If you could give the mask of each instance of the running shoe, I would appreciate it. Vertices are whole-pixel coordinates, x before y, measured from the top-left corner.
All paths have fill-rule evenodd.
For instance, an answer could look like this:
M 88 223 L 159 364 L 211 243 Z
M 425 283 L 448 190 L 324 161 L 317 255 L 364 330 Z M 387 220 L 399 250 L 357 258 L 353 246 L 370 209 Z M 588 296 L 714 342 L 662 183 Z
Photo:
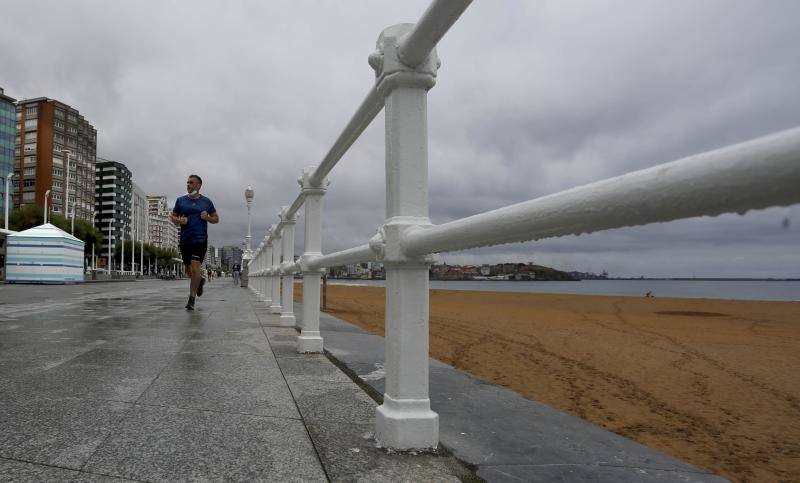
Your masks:
M 185 307 L 188 310 L 193 311 L 194 309 L 195 301 L 195 297 L 189 296 L 188 302 L 187 303 Z

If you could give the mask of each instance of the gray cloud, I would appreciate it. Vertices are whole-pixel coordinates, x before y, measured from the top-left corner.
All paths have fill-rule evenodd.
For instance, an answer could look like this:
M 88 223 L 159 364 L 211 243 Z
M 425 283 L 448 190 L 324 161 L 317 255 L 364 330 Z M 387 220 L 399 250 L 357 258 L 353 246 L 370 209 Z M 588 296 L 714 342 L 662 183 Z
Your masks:
M 786 1 L 627 2 L 521 1 L 475 2 L 438 47 L 443 64 L 436 85 L 429 95 L 431 219 L 440 223 L 800 125 L 800 60 L 798 56 L 800 4 Z M 291 203 L 298 192 L 296 180 L 302 168 L 319 163 L 375 80 L 366 60 L 381 29 L 395 23 L 415 21 L 428 5 L 425 1 L 389 2 L 169 2 L 35 1 L 4 1 L 0 33 L 0 85 L 16 98 L 47 96 L 72 104 L 98 129 L 99 155 L 126 163 L 147 193 L 180 194 L 185 176 L 195 171 L 206 179 L 204 190 L 215 202 L 224 222 L 212 228 L 212 244 L 239 244 L 246 231 L 245 186 L 256 188 L 253 229 L 256 240 L 263 236 L 281 206 Z M 799 276 L 798 206 L 748 214 L 699 219 L 443 255 L 445 262 L 532 260 L 566 269 L 608 271 L 615 275 L 652 275 Z M 382 221 L 385 200 L 382 114 L 331 173 L 331 186 L 325 201 L 325 252 L 364 243 Z M 25 18 L 36 18 L 35 34 L 31 29 Z

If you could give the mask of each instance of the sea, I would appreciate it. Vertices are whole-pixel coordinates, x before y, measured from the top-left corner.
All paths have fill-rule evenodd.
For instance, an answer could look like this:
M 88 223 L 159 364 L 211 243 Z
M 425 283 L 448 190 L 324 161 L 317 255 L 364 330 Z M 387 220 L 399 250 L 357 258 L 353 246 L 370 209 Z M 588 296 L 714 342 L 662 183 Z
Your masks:
M 655 297 L 703 298 L 716 299 L 778 301 L 800 301 L 800 281 L 779 281 L 672 280 L 586 280 L 574 282 L 538 281 L 430 281 L 430 289 L 508 292 L 581 294 L 589 295 L 645 296 L 648 292 Z M 380 280 L 328 280 L 329 284 L 361 286 L 384 286 L 386 281 Z

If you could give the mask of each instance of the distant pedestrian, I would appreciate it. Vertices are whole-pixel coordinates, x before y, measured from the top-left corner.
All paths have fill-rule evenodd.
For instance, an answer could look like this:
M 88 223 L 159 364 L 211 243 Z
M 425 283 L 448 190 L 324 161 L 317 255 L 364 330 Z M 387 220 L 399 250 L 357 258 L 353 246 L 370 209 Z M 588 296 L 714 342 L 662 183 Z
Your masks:
M 241 266 L 238 262 L 234 262 L 232 266 L 232 273 L 233 281 L 234 285 L 239 285 Z
M 196 296 L 202 296 L 204 280 L 201 267 L 207 250 L 207 223 L 215 224 L 219 222 L 219 217 L 212 201 L 199 193 L 202 186 L 202 179 L 198 176 L 193 174 L 187 178 L 187 195 L 182 196 L 177 199 L 170 217 L 173 223 L 180 225 L 180 250 L 186 273 L 190 278 L 190 294 L 185 309 L 194 310 Z

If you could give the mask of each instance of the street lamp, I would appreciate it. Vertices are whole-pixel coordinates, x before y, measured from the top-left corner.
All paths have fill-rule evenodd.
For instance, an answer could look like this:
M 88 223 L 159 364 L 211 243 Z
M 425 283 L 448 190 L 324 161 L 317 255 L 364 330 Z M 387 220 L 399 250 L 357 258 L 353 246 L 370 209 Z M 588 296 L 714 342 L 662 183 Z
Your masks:
M 113 216 L 109 218 L 108 229 L 108 258 L 106 267 L 108 271 L 108 276 L 111 277 L 111 272 L 113 267 L 112 262 L 112 226 Z
M 44 224 L 47 224 L 48 220 L 48 200 L 51 190 L 47 190 L 45 194 L 44 201 L 45 201 L 44 208 Z
M 10 180 L 15 175 L 13 171 L 8 174 L 6 178 L 5 189 L 5 213 L 4 217 L 5 223 L 5 230 L 9 230 L 9 210 Z
M 92 248 L 92 262 L 93 278 L 96 271 L 96 264 L 95 247 L 95 243 L 93 239 Z M 97 211 L 93 209 L 92 218 L 92 223 L 93 233 L 94 233 Z
M 252 258 L 251 243 L 251 207 L 254 196 L 254 191 L 250 185 L 245 191 L 245 196 L 248 215 L 248 226 L 247 235 L 244 241 L 244 248 L 242 258 L 242 264 L 240 273 L 241 277 L 240 287 L 248 287 L 249 263 Z
M 245 195 L 248 213 L 248 228 L 246 240 L 246 250 L 249 255 L 251 255 L 251 207 L 254 197 L 254 190 L 249 185 L 245 191 Z

